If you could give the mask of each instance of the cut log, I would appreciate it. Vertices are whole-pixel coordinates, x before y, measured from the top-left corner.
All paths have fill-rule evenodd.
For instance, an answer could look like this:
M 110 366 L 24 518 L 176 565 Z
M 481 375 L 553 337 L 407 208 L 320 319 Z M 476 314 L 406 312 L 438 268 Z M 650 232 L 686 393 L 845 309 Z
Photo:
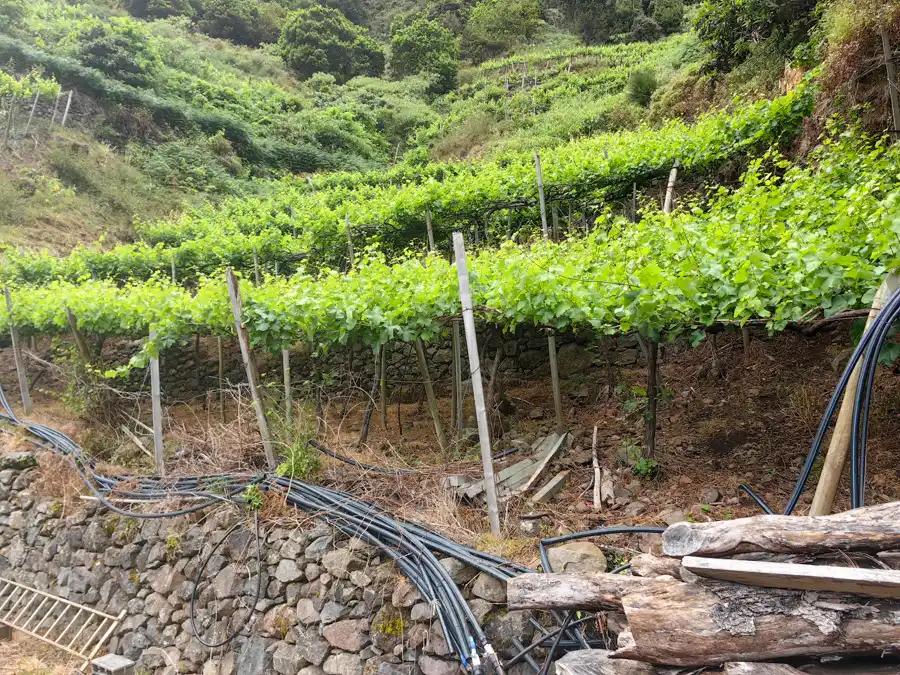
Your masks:
M 670 576 L 676 579 L 680 577 L 681 569 L 681 560 L 674 558 L 657 556 L 650 554 L 637 554 L 630 561 L 632 574 L 645 578 L 649 577 Z
M 813 565 L 695 557 L 687 556 L 681 561 L 684 568 L 701 577 L 774 588 L 798 589 L 850 593 L 885 598 L 900 598 L 900 572 L 893 570 L 879 570 L 823 565 Z
M 786 664 L 739 662 L 732 662 L 724 664 L 723 671 L 724 675 L 803 675 L 802 671 L 800 671 Z
M 589 649 L 570 652 L 554 663 L 556 675 L 659 675 L 664 671 L 646 663 L 610 658 L 611 651 L 596 649 Z
M 833 515 L 812 517 L 763 515 L 734 520 L 705 523 L 678 523 L 669 527 L 663 535 L 663 553 L 668 556 L 681 557 L 691 555 L 716 556 L 759 551 L 778 553 L 823 552 L 836 549 L 880 551 L 900 546 L 900 501 L 886 504 L 861 508 Z
M 877 600 L 844 594 L 763 588 L 730 583 L 704 580 L 698 583 L 659 583 L 625 595 L 622 603 L 634 641 L 633 646 L 614 652 L 616 657 L 677 666 L 701 666 L 733 661 L 761 661 L 802 655 L 817 656 L 829 654 L 896 650 L 900 642 L 900 604 L 895 600 Z
M 622 607 L 622 597 L 629 592 L 641 592 L 646 589 L 669 586 L 674 580 L 668 578 L 650 579 L 602 572 L 584 573 L 561 572 L 545 574 L 531 573 L 517 576 L 507 581 L 507 602 L 509 610 L 522 609 L 545 609 L 614 610 Z

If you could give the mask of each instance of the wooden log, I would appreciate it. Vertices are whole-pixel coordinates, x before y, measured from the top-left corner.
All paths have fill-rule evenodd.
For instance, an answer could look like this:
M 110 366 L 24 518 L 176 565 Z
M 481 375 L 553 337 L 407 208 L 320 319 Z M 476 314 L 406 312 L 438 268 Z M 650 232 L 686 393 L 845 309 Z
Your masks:
M 678 170 L 680 166 L 680 161 L 676 159 L 669 176 L 665 198 L 664 207 L 664 213 L 668 215 L 673 210 L 674 200 L 675 186 L 677 178 Z
M 424 351 L 423 341 L 419 337 L 414 344 L 419 368 L 426 394 L 427 401 L 434 425 L 437 439 L 441 450 L 446 449 L 447 443 L 439 411 L 430 373 Z
M 826 565 L 813 565 L 686 556 L 681 563 L 685 569 L 701 577 L 774 588 L 799 589 L 848 593 L 884 598 L 900 598 L 900 572 L 892 570 L 855 568 Z
M 637 554 L 630 561 L 632 574 L 641 577 L 647 577 L 670 576 L 674 578 L 680 578 L 681 566 L 680 559 L 649 554 Z
M 273 449 L 263 402 L 258 390 L 259 374 L 254 355 L 250 343 L 248 332 L 242 321 L 242 299 L 237 279 L 232 269 L 226 268 L 226 281 L 233 312 L 236 330 L 255 412 L 266 459 L 270 470 L 274 470 L 277 465 Z
M 835 495 L 846 463 L 851 441 L 853 409 L 861 371 L 861 362 L 858 362 L 847 382 L 825 460 L 809 512 L 813 516 L 822 516 L 831 512 Z M 890 274 L 878 289 L 865 325 L 867 332 L 877 314 L 893 292 L 900 287 L 900 277 Z
M 611 472 L 605 466 L 602 470 L 600 489 L 601 495 L 601 503 L 611 506 L 614 504 L 615 498 L 613 478 Z
M 718 556 L 760 551 L 774 553 L 806 553 L 827 552 L 835 549 L 880 551 L 900 547 L 900 502 L 894 502 L 826 516 L 797 516 L 763 515 L 728 521 L 718 521 L 706 523 L 675 523 L 663 533 L 663 554 L 680 558 L 689 555 Z
M 732 661 L 762 661 L 803 655 L 816 656 L 828 654 L 895 650 L 900 643 L 900 604 L 895 600 L 877 600 L 844 594 L 763 588 L 708 580 L 696 583 L 665 582 L 659 577 L 656 584 L 624 595 L 621 600 L 633 638 L 633 645 L 617 650 L 614 656 L 660 664 L 697 667 Z
M 14 316 L 12 300 L 8 286 L 4 290 L 6 305 L 9 318 L 9 328 L 14 361 L 16 369 L 23 411 L 25 415 L 30 415 L 32 411 L 32 403 L 24 360 L 22 357 L 20 339 Z
M 652 665 L 641 662 L 610 658 L 613 652 L 597 649 L 571 651 L 553 664 L 556 675 L 658 675 L 664 671 Z
M 740 662 L 730 662 L 724 664 L 723 669 L 724 675 L 803 675 L 802 671 L 800 671 L 786 664 L 766 663 Z
M 601 572 L 584 573 L 561 572 L 557 573 L 530 573 L 517 576 L 507 581 L 507 605 L 510 610 L 618 610 L 622 608 L 622 598 L 632 592 L 640 593 L 652 588 L 670 586 L 674 581 L 668 578 L 646 578 Z

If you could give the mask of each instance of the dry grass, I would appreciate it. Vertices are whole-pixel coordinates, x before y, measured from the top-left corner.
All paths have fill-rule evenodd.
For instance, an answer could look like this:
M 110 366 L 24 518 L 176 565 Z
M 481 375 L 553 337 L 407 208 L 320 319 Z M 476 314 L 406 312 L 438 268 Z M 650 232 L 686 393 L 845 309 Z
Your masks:
M 13 639 L 0 642 L 0 675 L 70 675 L 78 672 L 79 660 L 67 654 L 56 648 L 33 639 L 15 634 Z

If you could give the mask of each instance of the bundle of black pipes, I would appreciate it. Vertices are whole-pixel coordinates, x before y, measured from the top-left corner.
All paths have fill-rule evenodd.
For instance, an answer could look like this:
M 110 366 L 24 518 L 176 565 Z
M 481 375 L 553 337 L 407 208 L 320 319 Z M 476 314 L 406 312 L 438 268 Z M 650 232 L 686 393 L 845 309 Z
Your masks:
M 163 518 L 189 514 L 225 502 L 246 503 L 246 491 L 252 486 L 281 494 L 287 503 L 313 514 L 351 537 L 357 537 L 384 552 L 416 587 L 423 599 L 434 607 L 448 642 L 468 672 L 480 674 L 486 661 L 496 673 L 504 673 L 504 667 L 462 594 L 436 556 L 449 556 L 504 582 L 517 574 L 534 572 L 528 568 L 462 545 L 416 524 L 393 519 L 372 503 L 359 500 L 347 493 L 268 473 L 250 474 L 221 474 L 164 478 L 159 476 L 131 474 L 108 476 L 95 471 L 95 462 L 68 436 L 50 427 L 21 420 L 14 414 L 0 386 L 0 421 L 22 428 L 34 446 L 66 457 L 99 503 L 117 514 L 138 518 Z M 539 638 L 508 663 L 515 663 L 524 658 L 536 672 L 546 670 L 557 647 L 587 648 L 592 644 L 574 624 L 552 632 L 531 616 L 530 621 L 539 633 Z M 117 498 L 150 502 L 182 497 L 198 500 L 189 506 L 168 512 L 144 512 L 122 509 L 110 501 L 113 492 Z M 201 575 L 214 549 L 200 565 L 191 598 L 190 621 L 196 637 L 205 646 L 221 646 L 235 637 L 241 629 L 217 642 L 208 642 L 194 623 L 194 606 Z M 553 645 L 542 667 L 527 655 L 534 649 Z M 260 538 L 257 519 L 254 515 L 257 528 L 257 565 L 261 564 Z

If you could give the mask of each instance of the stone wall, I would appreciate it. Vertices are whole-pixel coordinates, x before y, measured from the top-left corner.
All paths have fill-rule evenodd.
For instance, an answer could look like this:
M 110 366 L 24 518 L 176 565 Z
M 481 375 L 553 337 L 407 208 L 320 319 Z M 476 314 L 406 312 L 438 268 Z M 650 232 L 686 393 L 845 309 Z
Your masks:
M 0 454 L 0 575 L 115 615 L 126 609 L 126 617 L 109 642 L 109 651 L 135 659 L 142 674 L 254 675 L 264 673 L 315 675 L 452 675 L 460 671 L 429 605 L 376 549 L 341 535 L 318 521 L 283 520 L 263 527 L 262 590 L 255 617 L 225 649 L 207 649 L 193 636 L 187 611 L 195 577 L 202 560 L 244 514 L 231 505 L 192 516 L 147 520 L 119 517 L 86 500 L 65 506 L 40 492 L 40 470 L 29 453 Z M 241 526 L 229 536 L 206 568 L 197 601 L 197 624 L 207 642 L 217 642 L 246 620 L 256 587 L 255 537 L 252 530 Z M 532 629 L 523 612 L 506 612 L 504 585 L 453 560 L 442 560 L 500 653 L 511 656 L 513 638 L 528 643 Z

